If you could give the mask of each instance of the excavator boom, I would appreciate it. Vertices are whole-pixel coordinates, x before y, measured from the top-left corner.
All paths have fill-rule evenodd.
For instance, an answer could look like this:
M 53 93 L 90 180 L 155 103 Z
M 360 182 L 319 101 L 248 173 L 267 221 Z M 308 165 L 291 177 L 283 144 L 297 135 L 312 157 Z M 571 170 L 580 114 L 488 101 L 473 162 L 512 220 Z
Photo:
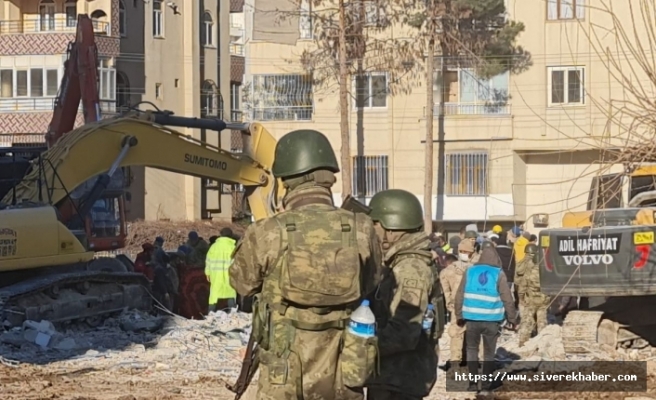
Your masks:
M 86 13 L 78 16 L 76 36 L 76 40 L 70 43 L 67 50 L 68 56 L 64 64 L 64 74 L 60 83 L 60 87 L 53 111 L 53 116 L 46 135 L 46 140 L 48 147 L 52 147 L 61 137 L 74 128 L 79 106 L 82 100 L 85 123 L 98 121 L 101 115 L 98 90 L 98 60 L 92 21 Z
M 70 192 L 91 178 L 128 166 L 144 166 L 213 180 L 225 183 L 241 184 L 247 187 L 248 199 L 254 218 L 260 219 L 274 214 L 277 191 L 276 181 L 268 172 L 271 168 L 276 140 L 260 124 L 253 124 L 250 128 L 250 154 L 235 155 L 209 144 L 198 141 L 156 123 L 156 121 L 169 121 L 177 125 L 190 125 L 215 122 L 217 128 L 226 127 L 222 121 L 175 117 L 149 112 L 132 114 L 88 124 L 65 135 L 51 148 L 41 155 L 41 163 L 34 163 L 32 169 L 15 188 L 4 196 L 3 203 L 10 205 L 15 198 L 17 203 L 26 202 L 38 203 L 40 196 L 50 204 L 56 205 L 69 197 Z

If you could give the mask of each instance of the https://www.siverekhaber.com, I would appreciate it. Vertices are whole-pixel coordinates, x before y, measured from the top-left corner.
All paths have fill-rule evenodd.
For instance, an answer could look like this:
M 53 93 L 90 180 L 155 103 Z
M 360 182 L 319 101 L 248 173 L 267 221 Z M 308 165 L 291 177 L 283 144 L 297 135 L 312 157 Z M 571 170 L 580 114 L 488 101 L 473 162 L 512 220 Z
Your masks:
M 489 374 L 479 374 L 470 373 L 466 370 L 454 371 L 447 374 L 447 391 L 454 391 L 467 390 L 468 384 L 473 383 L 478 385 L 493 384 L 502 387 L 509 391 L 575 391 L 598 392 L 644 392 L 647 388 L 647 369 L 646 362 L 571 362 L 573 361 L 535 363 L 523 361 L 515 361 Z

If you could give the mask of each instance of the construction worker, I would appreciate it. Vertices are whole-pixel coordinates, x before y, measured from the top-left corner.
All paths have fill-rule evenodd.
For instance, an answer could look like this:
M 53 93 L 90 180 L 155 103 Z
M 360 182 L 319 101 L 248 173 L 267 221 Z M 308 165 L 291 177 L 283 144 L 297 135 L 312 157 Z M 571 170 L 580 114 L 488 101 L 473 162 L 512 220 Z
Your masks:
M 199 267 L 202 267 L 205 261 L 206 256 L 209 249 L 209 245 L 204 239 L 200 237 L 196 231 L 191 231 L 188 235 L 188 240 L 186 244 L 188 246 L 192 249 L 192 251 L 189 257 L 189 264 Z
M 523 322 L 519 332 L 519 345 L 522 346 L 529 339 L 537 323 L 537 332 L 539 333 L 547 324 L 547 313 L 551 298 L 541 292 L 540 288 L 538 254 L 538 246 L 530 242 L 525 249 L 525 256 L 521 263 L 517 266 L 517 274 L 520 281 L 519 290 L 521 292 L 520 304 Z
M 519 231 L 522 232 L 518 236 L 514 244 L 513 248 L 514 250 L 516 263 L 520 262 L 524 257 L 525 253 L 524 252 L 526 245 L 529 244 L 531 235 L 528 231 Z
M 205 274 L 210 284 L 209 305 L 208 310 L 211 312 L 223 309 L 233 309 L 236 305 L 236 292 L 229 283 L 229 269 L 232 259 L 232 254 L 236 246 L 236 242 L 232 237 L 232 232 L 230 228 L 223 228 L 220 232 L 220 236 L 210 248 L 206 256 L 205 269 Z
M 455 296 L 465 272 L 468 267 L 473 264 L 470 262 L 474 252 L 474 247 L 470 240 L 462 240 L 458 246 L 459 255 L 458 260 L 454 262 L 440 272 L 440 281 L 445 297 L 447 310 L 450 314 L 452 319 L 447 331 L 450 338 L 450 358 L 442 369 L 448 370 L 451 366 L 464 366 L 463 359 L 463 351 L 465 328 L 457 325 L 455 319 Z
M 499 235 L 503 232 L 503 228 L 499 225 L 495 225 L 492 230 L 493 233 L 497 235 Z
M 148 279 L 152 281 L 154 276 L 154 271 L 153 267 L 151 263 L 152 257 L 155 250 L 155 246 L 150 243 L 144 243 L 142 246 L 143 251 L 137 254 L 134 264 L 134 271 L 140 273 L 144 274 Z

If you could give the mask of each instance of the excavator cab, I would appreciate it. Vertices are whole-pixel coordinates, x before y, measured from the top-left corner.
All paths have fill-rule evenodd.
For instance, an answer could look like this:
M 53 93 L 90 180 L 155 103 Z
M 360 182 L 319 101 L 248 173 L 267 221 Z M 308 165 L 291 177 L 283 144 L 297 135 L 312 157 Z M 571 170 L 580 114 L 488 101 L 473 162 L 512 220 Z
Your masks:
M 125 199 L 123 191 L 116 191 L 108 190 L 103 193 L 101 198 L 95 201 L 88 216 L 85 220 L 85 229 L 89 242 L 89 249 L 95 251 L 109 251 L 119 249 L 125 246 L 125 241 L 127 234 L 127 227 L 125 213 Z

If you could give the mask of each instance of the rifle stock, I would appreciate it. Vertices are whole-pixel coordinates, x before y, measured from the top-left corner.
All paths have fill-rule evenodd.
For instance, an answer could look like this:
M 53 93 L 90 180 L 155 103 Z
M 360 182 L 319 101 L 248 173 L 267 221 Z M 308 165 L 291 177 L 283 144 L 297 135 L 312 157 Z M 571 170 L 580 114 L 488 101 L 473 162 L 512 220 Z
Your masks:
M 226 386 L 231 392 L 235 393 L 235 400 L 239 400 L 247 390 L 259 366 L 259 349 L 255 341 L 255 335 L 251 332 L 239 376 L 235 384 Z
M 342 203 L 341 208 L 355 213 L 363 213 L 367 215 L 371 213 L 372 209 L 354 198 L 350 195 L 347 196 Z

